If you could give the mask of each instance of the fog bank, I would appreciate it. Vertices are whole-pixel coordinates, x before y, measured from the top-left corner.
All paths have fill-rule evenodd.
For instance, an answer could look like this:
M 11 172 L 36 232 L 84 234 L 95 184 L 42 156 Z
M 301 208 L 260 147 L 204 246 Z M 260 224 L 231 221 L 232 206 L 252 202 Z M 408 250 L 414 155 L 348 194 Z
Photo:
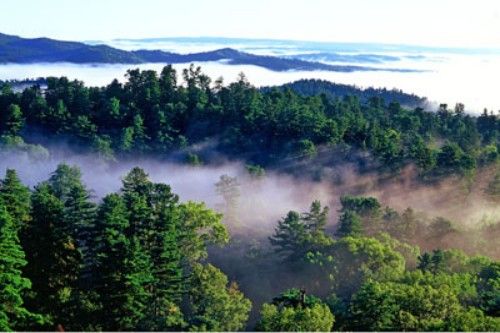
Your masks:
M 225 203 L 223 197 L 217 193 L 215 185 L 223 174 L 237 179 L 239 195 L 236 199 L 236 216 L 228 216 L 225 221 L 233 231 L 241 230 L 245 232 L 253 230 L 258 234 L 269 234 L 276 225 L 277 221 L 290 210 L 302 212 L 307 211 L 312 201 L 317 200 L 330 207 L 330 228 L 337 222 L 340 195 L 350 194 L 375 196 L 384 204 L 401 211 L 408 207 L 426 213 L 429 217 L 443 216 L 465 226 L 487 223 L 498 222 L 500 218 L 500 207 L 484 197 L 484 189 L 494 174 L 494 170 L 485 170 L 476 178 L 472 187 L 468 189 L 462 181 L 451 178 L 432 185 L 417 182 L 412 166 L 405 168 L 398 176 L 387 179 L 377 174 L 359 174 L 354 165 L 346 164 L 333 167 L 329 174 L 318 181 L 314 181 L 306 175 L 300 178 L 267 170 L 266 175 L 260 178 L 251 177 L 242 162 L 226 162 L 218 165 L 194 166 L 150 159 L 143 159 L 132 161 L 106 162 L 93 155 L 75 154 L 62 149 L 52 151 L 51 157 L 45 160 L 33 160 L 24 153 L 2 153 L 0 164 L 0 172 L 4 173 L 6 168 L 15 168 L 23 182 L 31 187 L 48 178 L 60 162 L 75 165 L 81 169 L 83 181 L 92 192 L 94 200 L 98 200 L 108 193 L 119 191 L 122 179 L 135 165 L 145 169 L 153 181 L 169 184 L 182 201 L 192 200 L 205 202 L 209 207 L 224 212 Z

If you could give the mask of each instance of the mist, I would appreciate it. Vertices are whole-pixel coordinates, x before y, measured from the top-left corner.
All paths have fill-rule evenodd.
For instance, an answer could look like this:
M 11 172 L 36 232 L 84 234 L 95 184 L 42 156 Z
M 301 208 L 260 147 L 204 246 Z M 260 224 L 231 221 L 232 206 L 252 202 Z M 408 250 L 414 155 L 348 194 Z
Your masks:
M 172 160 L 168 161 L 151 158 L 143 158 L 136 160 L 106 161 L 93 154 L 77 154 L 67 147 L 50 148 L 50 157 L 45 159 L 33 158 L 23 152 L 2 152 L 0 163 L 0 172 L 4 173 L 7 168 L 15 169 L 24 183 L 32 188 L 40 182 L 48 179 L 60 163 L 78 166 L 82 173 L 82 179 L 92 194 L 93 200 L 98 201 L 107 194 L 120 191 L 122 179 L 133 167 L 139 166 L 148 173 L 152 181 L 170 185 L 174 193 L 178 194 L 181 200 L 203 202 L 210 208 L 224 212 L 224 198 L 217 193 L 215 184 L 225 175 L 236 178 L 238 185 L 238 193 L 236 215 L 232 220 L 226 217 L 225 221 L 233 232 L 254 232 L 256 236 L 270 235 L 279 219 L 291 210 L 302 212 L 307 211 L 312 201 L 319 200 L 325 205 L 330 207 L 330 216 L 329 227 L 334 228 L 338 217 L 339 201 L 340 196 L 350 194 L 376 197 L 383 205 L 402 211 L 408 207 L 425 214 L 429 218 L 441 216 L 454 221 L 457 225 L 466 228 L 500 221 L 500 207 L 494 202 L 489 201 L 484 195 L 484 190 L 495 174 L 495 168 L 479 170 L 471 187 L 458 178 L 449 177 L 436 183 L 429 184 L 419 181 L 415 169 L 410 165 L 403 169 L 399 175 L 388 178 L 377 171 L 367 172 L 358 170 L 356 163 L 343 161 L 325 170 L 319 177 L 309 168 L 319 161 L 307 161 L 301 165 L 292 165 L 293 169 L 299 168 L 300 177 L 283 169 L 266 170 L 265 176 L 256 178 L 249 174 L 243 162 L 228 160 L 219 156 L 217 163 L 200 166 L 192 166 Z
M 236 80 L 240 72 L 244 72 L 251 83 L 258 87 L 284 84 L 301 79 L 322 79 L 343 84 L 355 85 L 362 88 L 373 87 L 377 88 L 398 89 L 424 97 L 434 104 L 446 103 L 451 106 L 457 103 L 463 103 L 467 112 L 478 115 L 485 109 L 500 110 L 500 96 L 497 91 L 497 79 L 500 75 L 499 55 L 418 54 L 423 57 L 412 58 L 397 53 L 401 60 L 378 65 L 379 67 L 394 68 L 408 68 L 420 70 L 415 72 L 360 71 L 347 73 L 322 71 L 298 71 L 276 72 L 252 65 L 229 65 L 222 62 L 203 62 L 194 64 L 202 67 L 203 72 L 214 79 L 222 76 L 227 84 Z M 152 63 L 135 65 L 127 64 L 119 64 L 105 65 L 101 64 L 37 63 L 35 64 L 0 64 L 0 80 L 19 79 L 54 76 L 63 76 L 84 81 L 89 86 L 103 86 L 108 84 L 115 78 L 122 82 L 125 81 L 124 73 L 131 68 L 160 71 L 166 64 Z M 179 73 L 190 64 L 174 64 L 173 66 Z M 378 53 L 393 55 L 395 53 Z
M 282 162 L 300 174 L 289 173 L 285 169 L 266 170 L 265 176 L 257 177 L 250 175 L 243 162 L 226 160 L 223 156 L 217 156 L 216 163 L 199 166 L 192 166 L 178 162 L 173 158 L 168 161 L 149 158 L 108 162 L 92 154 L 79 154 L 64 146 L 50 147 L 50 155 L 47 159 L 33 158 L 26 153 L 14 152 L 2 152 L 0 158 L 0 174 L 8 168 L 16 169 L 22 181 L 31 187 L 47 179 L 60 163 L 79 166 L 83 181 L 92 194 L 92 200 L 99 202 L 106 194 L 120 190 L 122 178 L 136 165 L 142 168 L 149 174 L 151 181 L 169 184 L 173 192 L 179 195 L 181 201 L 191 200 L 205 203 L 209 207 L 226 214 L 224 198 L 217 192 L 215 184 L 225 175 L 235 178 L 238 185 L 238 192 L 233 213 L 224 215 L 223 222 L 230 232 L 231 242 L 223 248 L 210 247 L 208 260 L 222 270 L 231 281 L 237 281 L 244 294 L 252 300 L 253 306 L 247 328 L 252 329 L 259 317 L 258 312 L 262 303 L 270 301 L 270 295 L 276 295 L 288 288 L 307 286 L 315 295 L 326 296 L 329 290 L 318 289 L 310 283 L 317 278 L 317 272 L 302 269 L 298 271 L 295 266 L 284 264 L 271 246 L 268 237 L 272 235 L 279 220 L 291 210 L 307 212 L 313 200 L 320 200 L 322 205 L 331 208 L 326 230 L 331 236 L 336 229 L 340 206 L 340 196 L 350 194 L 376 197 L 380 202 L 401 212 L 411 206 L 417 213 L 430 221 L 433 217 L 442 216 L 451 220 L 462 233 L 443 240 L 413 239 L 412 244 L 422 246 L 422 252 L 437 248 L 459 248 L 471 254 L 485 254 L 497 259 L 500 255 L 494 245 L 496 234 L 486 235 L 479 230 L 487 225 L 500 222 L 500 206 L 484 197 L 484 189 L 495 174 L 495 168 L 478 170 L 473 186 L 468 186 L 458 178 L 449 177 L 437 183 L 428 184 L 418 180 L 416 171 L 411 165 L 403 169 L 398 176 L 388 178 L 377 171 L 367 172 L 359 169 L 356 162 L 340 162 L 323 169 L 324 173 L 319 176 L 311 170 L 318 161 Z

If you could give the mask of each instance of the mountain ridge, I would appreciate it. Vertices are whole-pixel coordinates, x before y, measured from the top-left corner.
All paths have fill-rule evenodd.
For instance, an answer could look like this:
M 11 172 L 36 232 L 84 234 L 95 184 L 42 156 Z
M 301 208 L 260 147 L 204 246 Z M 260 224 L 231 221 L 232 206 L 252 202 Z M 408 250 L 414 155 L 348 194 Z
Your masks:
M 392 69 L 373 67 L 349 65 L 334 65 L 300 59 L 271 56 L 257 55 L 240 51 L 230 48 L 224 48 L 203 52 L 183 54 L 158 50 L 139 50 L 129 51 L 116 48 L 103 44 L 92 45 L 73 41 L 62 41 L 44 37 L 36 38 L 25 38 L 0 33 L 0 63 L 13 63 L 22 64 L 44 62 L 49 63 L 66 62 L 80 64 L 130 64 L 153 63 L 183 63 L 217 61 L 225 60 L 228 65 L 253 65 L 280 72 L 285 71 L 331 71 L 342 72 L 365 71 L 384 71 L 411 72 L 416 71 L 409 69 Z

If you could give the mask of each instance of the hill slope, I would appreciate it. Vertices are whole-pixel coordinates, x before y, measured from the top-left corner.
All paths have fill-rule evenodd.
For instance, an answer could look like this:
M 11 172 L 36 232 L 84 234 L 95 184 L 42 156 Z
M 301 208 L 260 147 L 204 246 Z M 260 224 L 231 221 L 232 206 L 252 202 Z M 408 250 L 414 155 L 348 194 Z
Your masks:
M 324 94 L 331 98 L 341 98 L 345 96 L 355 96 L 359 98 L 362 103 L 366 102 L 375 96 L 384 99 L 386 103 L 397 102 L 408 107 L 422 107 L 428 102 L 427 98 L 407 93 L 397 89 L 375 88 L 370 87 L 365 89 L 360 88 L 353 85 L 349 85 L 336 83 L 325 80 L 313 79 L 303 79 L 275 87 L 282 90 L 289 88 L 299 94 L 306 96 L 313 96 L 321 94 Z M 265 87 L 261 90 L 268 91 L 274 87 Z

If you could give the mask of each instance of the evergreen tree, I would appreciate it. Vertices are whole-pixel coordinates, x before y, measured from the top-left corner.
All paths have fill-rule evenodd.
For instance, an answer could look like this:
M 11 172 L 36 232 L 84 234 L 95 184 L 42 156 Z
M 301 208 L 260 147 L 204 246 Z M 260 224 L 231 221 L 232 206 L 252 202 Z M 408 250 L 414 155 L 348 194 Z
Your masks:
M 30 309 L 36 309 L 43 314 L 47 314 L 54 325 L 61 325 L 65 328 L 72 324 L 73 308 L 70 304 L 77 285 L 81 267 L 81 255 L 74 237 L 74 229 L 64 221 L 64 203 L 55 196 L 51 186 L 47 183 L 42 183 L 36 187 L 32 197 L 32 219 L 23 232 L 22 242 L 27 256 L 28 264 L 25 268 L 26 275 L 33 283 L 33 296 L 26 301 Z
M 81 183 L 77 183 L 70 191 L 64 203 L 64 216 L 65 224 L 72 229 L 73 236 L 76 241 L 83 260 L 87 263 L 92 255 L 90 246 L 92 241 L 90 233 L 95 219 L 95 204 L 90 201 L 90 194 Z
M 151 273 L 153 280 L 147 288 L 151 296 L 148 306 L 148 317 L 141 323 L 142 327 L 147 327 L 159 330 L 178 328 L 182 326 L 182 316 L 178 309 L 184 290 L 184 284 L 183 263 L 187 254 L 183 253 L 181 235 L 187 235 L 181 229 L 181 225 L 188 225 L 187 221 L 182 221 L 177 211 L 178 197 L 172 193 L 169 186 L 162 184 L 155 184 L 150 181 L 147 174 L 141 168 L 133 168 L 124 179 L 122 191 L 125 204 L 129 212 L 128 216 L 130 224 L 129 235 L 136 238 L 148 257 L 152 265 Z
M 306 261 L 306 255 L 316 251 L 326 246 L 331 245 L 332 241 L 331 237 L 327 236 L 324 231 L 328 216 L 328 207 L 321 208 L 321 202 L 315 201 L 311 204 L 310 211 L 300 215 L 296 212 L 290 211 L 285 218 L 278 222 L 274 235 L 269 238 L 271 243 L 275 247 L 275 251 L 283 256 L 288 260 L 292 262 Z
M 89 290 L 91 276 L 88 270 L 95 256 L 92 252 L 93 249 L 91 233 L 92 228 L 95 218 L 95 205 L 90 199 L 90 194 L 81 180 L 81 173 L 78 167 L 64 164 L 60 164 L 50 178 L 48 182 L 54 194 L 63 204 L 63 225 L 68 237 L 74 242 L 75 250 L 75 262 L 78 278 L 74 286 L 70 299 L 71 306 L 66 306 L 66 310 L 70 310 L 75 313 L 81 311 L 82 301 L 85 297 L 84 293 Z
M 14 225 L 18 230 L 26 225 L 30 219 L 30 192 L 28 187 L 24 186 L 19 179 L 15 170 L 11 169 L 7 169 L 5 177 L 0 183 L 0 195 L 10 216 L 12 217 Z
M 48 181 L 48 185 L 50 185 L 53 194 L 60 200 L 64 203 L 68 200 L 71 191 L 76 187 L 83 187 L 81 180 L 81 172 L 79 168 L 75 166 L 70 166 L 64 163 L 58 165 L 55 171 L 51 175 Z
M 25 121 L 21 110 L 18 104 L 11 104 L 7 109 L 7 113 L 3 122 L 2 129 L 3 134 L 10 136 L 15 136 L 19 135 L 20 130 L 23 128 Z
M 22 276 L 22 269 L 26 264 L 25 255 L 19 241 L 17 228 L 8 213 L 6 208 L 0 199 L 0 299 L 0 331 L 7 331 L 29 327 L 36 322 L 43 323 L 43 319 L 40 315 L 36 315 L 32 313 L 25 307 L 23 299 L 23 294 L 31 288 L 31 284 L 30 280 Z
M 354 236 L 361 235 L 363 231 L 362 222 L 360 216 L 356 213 L 350 210 L 346 210 L 340 217 L 339 226 L 336 232 L 337 236 L 341 237 L 350 236 Z
M 321 201 L 316 200 L 311 204 L 309 212 L 303 214 L 303 219 L 308 229 L 313 232 L 320 231 L 324 231 L 326 225 L 329 212 L 328 206 L 321 208 Z
M 148 296 L 144 286 L 149 282 L 150 276 L 148 264 L 144 260 L 144 254 L 140 252 L 140 248 L 135 240 L 130 240 L 127 236 L 127 230 L 129 226 L 126 207 L 120 196 L 116 194 L 112 194 L 105 197 L 99 209 L 93 236 L 95 240 L 95 263 L 92 270 L 95 276 L 93 280 L 93 290 L 98 294 L 99 306 L 94 318 L 96 326 L 108 331 L 127 330 L 136 330 L 139 322 L 146 316 L 145 312 Z
M 175 212 L 177 208 L 178 197 L 172 193 L 169 186 L 162 184 L 154 184 L 154 190 L 151 197 L 151 201 L 154 218 L 152 228 L 153 235 L 149 250 L 153 267 L 152 272 L 154 278 L 154 282 L 151 290 L 152 296 L 152 300 L 150 303 L 148 323 L 147 327 L 154 330 L 179 329 L 183 324 L 182 317 L 179 308 L 185 288 L 182 260 L 183 259 L 178 242 L 180 238 L 179 227 L 183 221 L 179 221 Z
M 307 226 L 301 221 L 300 216 L 297 212 L 290 211 L 285 218 L 278 222 L 274 235 L 269 238 L 270 242 L 274 246 L 276 251 L 285 257 L 292 261 L 300 260 L 304 259 L 305 253 L 306 255 L 305 243 L 307 239 Z

